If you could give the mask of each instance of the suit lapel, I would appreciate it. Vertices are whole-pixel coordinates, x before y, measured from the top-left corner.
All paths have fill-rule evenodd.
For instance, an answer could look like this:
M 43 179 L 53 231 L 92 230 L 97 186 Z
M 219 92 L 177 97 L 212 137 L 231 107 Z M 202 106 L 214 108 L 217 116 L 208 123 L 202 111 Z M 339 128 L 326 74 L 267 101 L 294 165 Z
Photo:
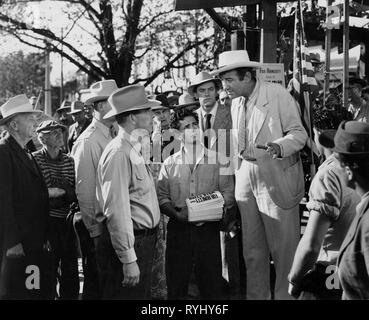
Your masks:
M 210 143 L 211 148 L 212 148 L 218 138 L 218 130 L 221 129 L 230 129 L 231 127 L 231 123 L 230 116 L 229 112 L 226 107 L 219 105 L 218 106 L 218 107 L 214 122 L 213 128 L 216 134 L 211 137 L 211 145 Z
M 260 83 L 259 92 L 252 116 L 251 115 L 250 122 L 252 123 L 253 137 L 253 142 L 254 144 L 260 131 L 264 123 L 268 113 L 269 109 L 267 106 L 268 105 L 268 101 L 266 93 L 266 86 L 261 81 Z
M 201 132 L 204 132 L 203 122 L 201 110 L 201 105 L 195 112 L 197 113 L 199 122 L 199 125 Z
M 22 151 L 22 149 L 13 137 L 9 135 L 9 144 L 11 148 L 15 151 L 15 154 L 30 171 L 34 174 L 38 176 L 39 174 L 39 172 L 35 169 L 38 167 L 32 165 L 31 161 L 35 161 L 30 159 L 29 159 L 27 155 L 23 149 Z

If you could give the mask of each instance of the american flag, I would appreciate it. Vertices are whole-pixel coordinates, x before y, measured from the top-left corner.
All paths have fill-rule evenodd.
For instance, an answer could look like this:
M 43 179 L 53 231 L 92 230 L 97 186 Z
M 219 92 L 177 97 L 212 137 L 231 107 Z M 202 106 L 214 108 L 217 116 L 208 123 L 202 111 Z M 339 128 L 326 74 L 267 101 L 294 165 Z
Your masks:
M 313 140 L 311 115 L 312 107 L 312 100 L 318 93 L 318 85 L 314 75 L 314 70 L 311 61 L 310 54 L 308 49 L 304 31 L 303 16 L 301 0 L 298 0 L 297 7 L 295 13 L 295 22 L 294 45 L 295 49 L 293 58 L 294 60 L 293 73 L 293 77 L 291 80 L 291 88 L 293 96 L 299 104 L 301 112 L 303 124 L 309 136 L 309 139 L 307 144 L 311 151 L 311 162 L 313 165 L 314 152 L 318 157 L 318 152 L 315 144 Z

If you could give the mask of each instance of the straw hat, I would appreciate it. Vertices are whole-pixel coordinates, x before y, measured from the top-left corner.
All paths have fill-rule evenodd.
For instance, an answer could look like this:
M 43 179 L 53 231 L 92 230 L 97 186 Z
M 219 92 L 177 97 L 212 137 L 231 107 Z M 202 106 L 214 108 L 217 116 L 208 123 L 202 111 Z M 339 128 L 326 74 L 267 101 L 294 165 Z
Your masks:
M 261 63 L 254 61 L 250 61 L 248 53 L 246 50 L 236 50 L 232 51 L 226 51 L 220 54 L 219 57 L 218 69 L 209 73 L 212 75 L 217 75 L 221 73 L 239 68 L 247 67 L 254 68 L 261 68 Z
M 20 113 L 29 113 L 42 114 L 42 110 L 34 110 L 26 95 L 22 94 L 23 95 L 18 95 L 9 99 L 9 100 L 0 107 L 0 111 L 3 118 L 0 121 L 0 125 L 2 125 L 6 123 L 9 119 L 16 115 Z
M 110 118 L 119 114 L 131 111 L 148 109 L 161 104 L 161 102 L 156 100 L 149 100 L 146 95 L 145 91 L 145 87 L 141 85 L 131 85 L 118 89 L 111 94 L 108 101 L 113 109 L 104 116 L 104 120 Z
M 71 110 L 68 114 L 72 115 L 83 111 L 84 105 L 81 101 L 74 101 L 71 106 Z
M 63 110 L 70 109 L 71 107 L 71 102 L 66 100 L 64 100 L 61 105 L 56 111 L 59 112 Z
M 216 78 L 215 78 L 208 73 L 208 72 L 203 71 L 199 73 L 192 79 L 191 80 L 191 84 L 188 88 L 188 93 L 192 96 L 194 96 L 195 91 L 196 87 L 202 84 L 209 82 L 214 82 L 218 89 L 222 88 L 222 84 L 220 79 Z
M 90 104 L 94 102 L 103 100 L 107 100 L 112 93 L 116 90 L 118 89 L 118 87 L 115 81 L 116 80 L 104 80 L 95 83 L 91 85 L 89 89 L 90 91 L 87 97 L 84 102 L 86 104 Z

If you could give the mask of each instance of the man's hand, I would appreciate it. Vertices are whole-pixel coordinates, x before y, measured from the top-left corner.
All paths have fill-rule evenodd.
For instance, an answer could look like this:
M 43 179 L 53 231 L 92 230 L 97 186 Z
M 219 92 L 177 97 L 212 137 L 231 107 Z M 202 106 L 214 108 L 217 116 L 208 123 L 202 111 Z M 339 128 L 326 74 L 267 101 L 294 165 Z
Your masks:
M 300 296 L 301 292 L 300 287 L 299 285 L 293 283 L 289 283 L 288 291 L 289 295 L 290 295 L 296 299 Z
M 187 207 L 184 207 L 183 209 L 182 207 L 180 211 L 177 211 L 177 213 L 176 217 L 178 221 L 183 222 L 188 222 L 188 211 Z
M 137 262 L 135 261 L 136 262 L 128 263 L 123 263 L 123 277 L 122 286 L 125 287 L 131 287 L 136 286 L 139 282 L 140 275 L 140 271 Z
M 281 157 L 281 148 L 278 144 L 270 142 L 269 142 L 265 145 L 268 147 L 266 151 L 271 155 L 273 159 L 275 159 Z
M 6 255 L 7 257 L 12 258 L 17 258 L 25 255 L 22 244 L 20 243 L 7 250 Z
M 50 244 L 49 240 L 47 240 L 43 247 L 43 250 L 47 252 L 51 252 L 52 250 L 51 244 Z
M 49 199 L 50 198 L 55 198 L 60 197 L 64 195 L 65 195 L 66 191 L 64 189 L 58 188 L 54 187 L 56 188 L 48 188 Z

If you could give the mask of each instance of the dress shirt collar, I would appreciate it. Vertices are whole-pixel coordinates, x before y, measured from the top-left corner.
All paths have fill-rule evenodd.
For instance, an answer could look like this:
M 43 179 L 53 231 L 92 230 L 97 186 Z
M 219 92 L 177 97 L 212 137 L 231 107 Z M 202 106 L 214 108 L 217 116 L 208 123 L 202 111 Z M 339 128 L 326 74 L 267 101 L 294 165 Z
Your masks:
M 141 154 L 142 147 L 142 143 L 138 140 L 138 138 L 133 135 L 130 134 L 121 127 L 119 127 L 118 135 L 120 138 L 125 140 L 135 149 L 137 153 Z
M 111 138 L 110 131 L 109 127 L 108 127 L 105 125 L 100 121 L 95 118 L 94 117 L 90 125 L 95 125 L 103 134 L 107 139 Z
M 201 116 L 204 121 L 206 120 L 206 116 L 207 114 L 211 114 L 212 115 L 211 120 L 213 122 L 215 118 L 217 112 L 218 106 L 218 102 L 215 102 L 215 104 L 211 111 L 208 113 L 205 111 L 204 110 L 202 106 L 201 107 Z
M 260 84 L 260 83 L 259 79 L 256 79 L 255 87 L 254 88 L 252 92 L 248 98 L 247 101 L 251 101 L 255 98 L 256 98 L 259 92 Z
M 365 209 L 364 206 L 368 203 L 369 195 L 369 191 L 365 193 L 361 198 L 361 200 L 357 206 L 357 212 L 360 212 L 364 210 Z

